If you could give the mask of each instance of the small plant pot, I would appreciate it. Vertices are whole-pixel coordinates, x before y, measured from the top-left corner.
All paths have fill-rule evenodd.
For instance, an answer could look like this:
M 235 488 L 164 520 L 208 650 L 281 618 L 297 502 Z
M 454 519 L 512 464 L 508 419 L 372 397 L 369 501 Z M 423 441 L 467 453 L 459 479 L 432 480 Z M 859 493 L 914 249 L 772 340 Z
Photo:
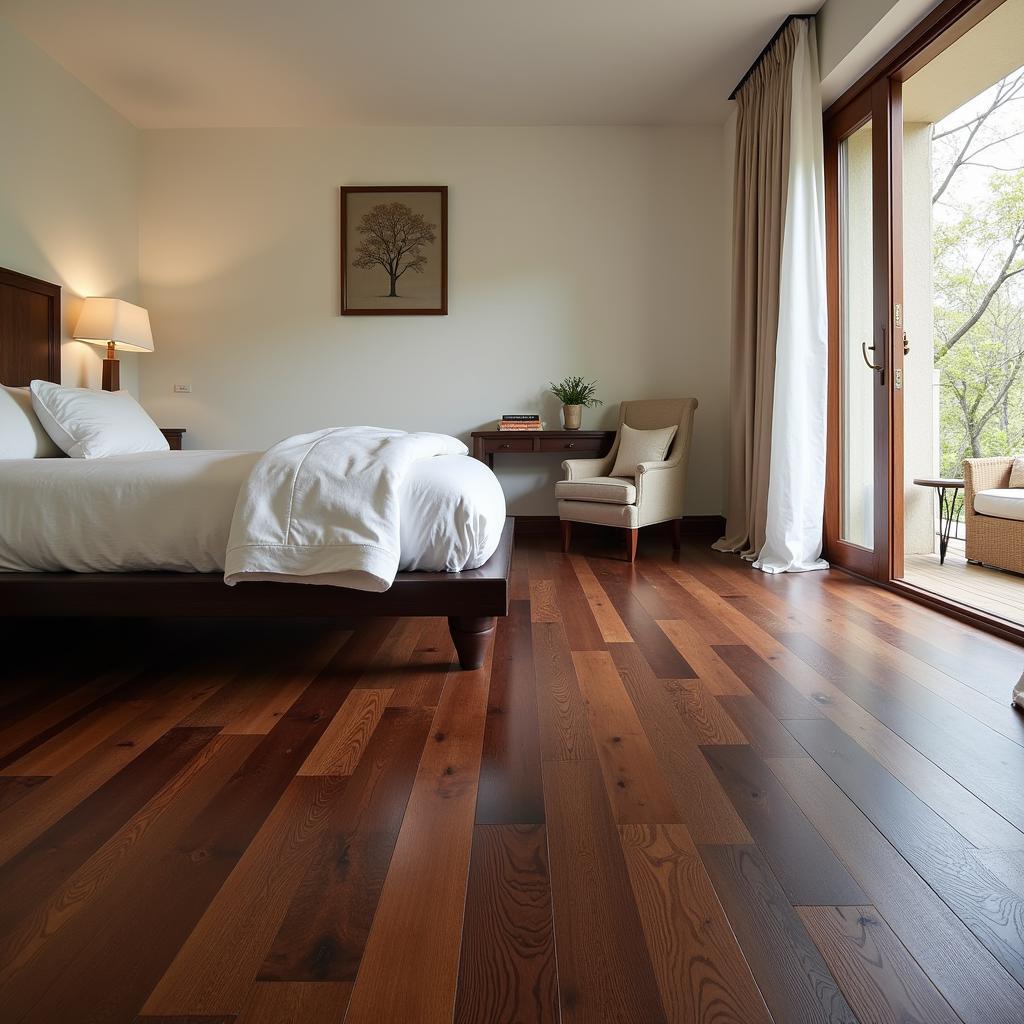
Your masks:
M 582 405 L 563 405 L 562 409 L 563 413 L 564 426 L 566 430 L 577 430 L 581 428 Z

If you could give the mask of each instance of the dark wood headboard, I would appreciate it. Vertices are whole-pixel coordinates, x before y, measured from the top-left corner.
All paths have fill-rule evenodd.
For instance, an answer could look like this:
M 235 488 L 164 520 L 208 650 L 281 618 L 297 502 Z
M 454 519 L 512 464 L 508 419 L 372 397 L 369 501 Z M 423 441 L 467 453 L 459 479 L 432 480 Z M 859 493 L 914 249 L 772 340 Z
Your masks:
M 60 383 L 60 350 L 61 286 L 12 271 L 0 268 L 0 383 L 15 387 L 28 385 L 31 380 L 38 378 Z

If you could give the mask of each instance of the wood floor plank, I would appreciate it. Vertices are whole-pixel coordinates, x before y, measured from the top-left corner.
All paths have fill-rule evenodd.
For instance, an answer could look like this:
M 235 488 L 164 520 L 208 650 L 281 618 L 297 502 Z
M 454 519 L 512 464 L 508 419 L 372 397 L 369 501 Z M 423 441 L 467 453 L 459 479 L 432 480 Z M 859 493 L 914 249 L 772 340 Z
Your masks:
M 171 851 L 186 845 L 192 824 L 253 753 L 257 737 L 214 736 L 199 753 L 86 862 L 4 937 L 0 952 L 0 980 L 6 1012 L 16 1021 L 32 1010 L 32 1019 L 67 1020 L 60 1014 L 91 1012 L 109 1001 L 124 1015 L 138 1011 L 157 977 L 144 981 L 144 990 L 135 990 L 119 976 L 120 971 L 137 966 L 153 955 L 154 946 L 164 949 L 168 963 L 177 946 L 160 931 L 141 930 L 137 949 L 130 945 L 122 960 L 103 958 L 103 977 L 96 985 L 86 973 L 64 992 L 64 1002 L 40 1012 L 38 1006 L 82 960 L 119 947 L 120 932 L 136 919 L 151 920 L 168 898 L 165 875 L 159 868 Z M 135 1005 L 118 1003 L 117 992 L 107 992 L 104 987 L 132 989 Z
M 422 708 L 388 708 L 348 784 L 330 808 L 325 834 L 293 897 L 259 972 L 260 980 L 287 982 L 353 982 L 364 950 L 432 720 L 432 711 Z
M 82 928 L 93 926 L 93 935 L 33 1008 L 33 1020 L 65 1022 L 71 1005 L 83 1014 L 107 1015 L 114 1019 L 138 1012 L 304 761 L 345 696 L 330 672 L 321 673 L 271 731 L 261 738 L 239 769 L 212 795 L 194 819 L 182 823 L 188 831 L 159 851 L 135 881 L 133 899 L 119 903 L 97 922 L 90 908 L 61 930 L 75 937 Z
M 663 564 L 645 565 L 639 570 L 667 604 L 671 613 L 660 618 L 686 622 L 702 639 L 705 644 L 732 644 L 740 642 L 736 636 L 720 618 L 707 610 L 693 596 L 687 587 L 687 582 L 693 580 L 688 573 L 679 569 L 678 565 Z
M 452 672 L 445 687 L 420 764 L 351 997 L 346 1024 L 376 1024 L 381 1020 L 451 1021 L 455 999 L 465 898 L 486 710 L 490 660 L 477 672 Z M 393 964 L 403 963 L 403 985 L 393 985 Z
M 4 768 L 26 754 L 38 744 L 58 734 L 88 712 L 98 700 L 119 688 L 138 674 L 139 669 L 116 669 L 104 673 L 78 687 L 66 692 L 42 679 L 37 681 L 38 692 L 30 694 L 30 700 L 23 702 L 33 711 L 15 716 L 9 707 L 10 721 L 0 732 L 0 767 Z
M 555 588 L 554 597 L 572 651 L 601 650 L 604 646 L 604 641 L 576 573 L 562 554 L 551 553 L 549 557 Z
M 529 609 L 526 602 L 512 601 L 507 619 L 499 620 L 495 638 L 475 821 L 479 824 L 520 824 L 543 823 L 544 815 L 537 693 Z
M 834 1024 L 857 1024 L 857 1019 L 820 954 L 756 846 L 700 846 L 700 853 L 759 988 L 775 1020 L 793 1024 L 828 1022 Z
M 0 905 L 0 933 L 4 933 L 42 902 L 97 851 L 141 808 L 187 765 L 215 734 L 215 729 L 174 728 L 168 731 L 137 758 L 0 868 L 0 887 L 7 895 Z
M 740 729 L 752 747 L 763 757 L 792 756 L 806 756 L 805 752 L 779 720 L 775 718 L 761 701 L 752 696 L 721 696 L 716 698 Z
M 236 1019 L 236 1024 L 323 1024 L 342 1024 L 351 989 L 350 983 L 291 983 L 273 982 L 254 985 L 244 1010 Z
M 405 663 L 396 660 L 389 671 L 382 668 L 377 672 L 377 678 L 381 685 L 393 688 L 390 707 L 436 708 L 448 674 L 455 662 L 454 648 L 450 637 L 446 618 L 439 617 L 425 620 Z
M 659 620 L 657 624 L 676 648 L 691 666 L 699 679 L 715 695 L 749 695 L 751 691 L 733 670 L 716 652 L 709 644 L 706 637 L 697 631 L 697 627 L 686 620 Z
M 585 595 L 602 638 L 605 643 L 633 642 L 633 638 L 619 616 L 610 600 L 591 569 L 586 559 L 578 555 L 569 555 L 570 562 Z
M 860 1019 L 886 1024 L 905 1024 L 916 1021 L 922 1024 L 959 1024 L 959 1018 L 878 914 L 874 907 L 836 907 L 819 906 L 798 908 L 801 918 L 850 1004 Z
M 13 805 L 26 796 L 36 787 L 48 781 L 49 776 L 14 776 L 0 778 L 0 813 Z
M 589 729 L 586 710 L 579 686 L 567 638 L 560 623 L 534 623 L 532 627 L 532 645 L 537 693 L 541 754 L 543 760 L 570 760 L 595 758 L 596 753 Z
M 761 701 L 778 720 L 821 718 L 822 714 L 821 708 L 795 690 L 783 675 L 761 658 L 747 645 L 726 645 L 713 647 L 714 651 L 757 698 Z
M 351 636 L 351 631 L 329 632 L 303 651 L 301 661 L 292 660 L 278 670 L 265 673 L 252 688 L 259 690 L 255 698 L 238 717 L 228 722 L 222 729 L 227 734 L 251 734 L 262 735 L 268 733 L 296 701 L 316 676 L 331 660 Z
M 696 672 L 665 635 L 656 622 L 632 592 L 631 583 L 635 575 L 635 570 L 592 559 L 590 563 L 595 575 L 612 602 L 618 614 L 637 643 L 643 647 L 646 658 L 656 676 L 663 679 L 696 678 Z
M 251 986 L 329 818 L 331 808 L 345 790 L 347 779 L 335 776 L 295 776 L 145 1002 L 142 1013 L 152 1015 L 240 1014 Z
M 573 652 L 573 660 L 582 690 L 613 817 L 618 824 L 679 822 L 681 815 L 665 782 L 661 768 L 610 656 L 607 652 Z
M 957 831 L 890 775 L 860 747 L 829 721 L 789 723 L 796 737 L 814 759 L 1020 984 L 1024 984 L 1024 895 L 1010 889 L 974 856 L 973 848 Z
M 595 761 L 557 761 L 544 763 L 544 784 L 562 1022 L 612 1020 L 628 1024 L 657 1024 L 666 1021 L 624 859 L 605 796 L 600 770 Z
M 167 690 L 164 699 L 131 721 L 86 755 L 52 778 L 45 786 L 36 789 L 14 807 L 0 814 L 0 865 L 5 863 L 114 777 L 223 685 L 224 679 L 192 680 L 186 672 L 181 678 L 166 680 Z
M 351 775 L 359 761 L 363 752 L 394 692 L 392 689 L 353 689 L 333 719 L 299 771 L 298 775 Z
M 668 1021 L 673 1024 L 712 1020 L 740 1024 L 770 1024 L 770 1016 L 688 832 L 680 825 L 625 825 L 619 829 L 631 883 Z
M 25 754 L 1 771 L 0 775 L 56 775 L 87 754 L 114 733 L 135 719 L 150 706 L 149 702 L 136 700 L 106 702 L 95 708 L 92 712 Z
M 561 622 L 554 581 L 550 578 L 530 579 L 530 587 L 531 620 L 536 623 L 554 623 Z
M 753 840 L 729 799 L 719 785 L 694 736 L 680 715 L 675 703 L 664 682 L 656 678 L 635 644 L 611 645 L 610 652 L 624 686 L 631 699 L 664 775 L 665 782 L 681 818 L 695 842 L 748 843 Z
M 864 893 L 818 832 L 813 827 L 759 756 L 748 745 L 706 747 L 702 748 L 720 783 L 729 796 L 789 899 L 795 905 L 852 905 L 866 903 Z
M 746 736 L 732 719 L 725 706 L 714 697 L 703 681 L 698 679 L 679 682 L 677 689 L 685 717 L 692 726 L 698 742 L 703 745 L 725 745 L 746 744 L 748 741 Z
M 544 825 L 479 825 L 475 827 L 467 896 L 461 960 L 454 1016 L 454 1024 L 478 1024 L 483 1021 L 515 1021 L 524 1024 L 558 1024 L 559 1012 L 546 836 Z
M 987 950 L 844 793 L 810 757 L 774 759 L 769 765 L 814 825 L 834 849 L 842 850 L 844 861 L 885 920 L 957 1013 L 969 1024 L 1012 1024 L 1019 1021 L 1021 1001 L 1024 992 Z
M 848 649 L 839 655 L 801 634 L 780 634 L 780 640 L 795 653 L 846 693 L 863 708 L 1019 829 L 1024 828 L 1024 793 L 1016 781 L 1024 774 L 1024 748 L 996 733 L 954 708 L 920 691 L 916 684 L 895 672 L 879 673 L 879 666 L 860 658 L 856 650 Z

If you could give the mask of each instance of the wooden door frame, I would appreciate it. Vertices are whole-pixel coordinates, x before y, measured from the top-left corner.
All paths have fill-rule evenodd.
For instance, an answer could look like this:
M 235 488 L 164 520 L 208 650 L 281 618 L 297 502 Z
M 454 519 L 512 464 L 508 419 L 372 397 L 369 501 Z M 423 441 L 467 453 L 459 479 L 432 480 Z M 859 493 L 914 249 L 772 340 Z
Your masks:
M 833 336 L 838 329 L 838 216 L 837 163 L 830 151 L 830 139 L 845 126 L 844 136 L 864 123 L 865 95 L 871 95 L 870 116 L 884 120 L 890 167 L 886 188 L 892 212 L 888 226 L 896 240 L 891 246 L 888 309 L 883 319 L 888 323 L 887 365 L 891 371 L 903 368 L 902 327 L 896 328 L 892 322 L 893 303 L 902 303 L 903 269 L 902 232 L 902 84 L 1003 4 L 1004 0 L 945 0 L 915 26 L 854 84 L 825 110 L 826 253 L 829 320 L 829 359 L 828 450 L 825 524 L 826 556 L 830 556 L 828 538 L 838 527 L 838 448 L 832 449 L 838 423 L 837 365 L 832 362 L 838 355 Z M 1024 641 L 1024 626 L 925 590 L 896 577 L 903 572 L 904 515 L 903 502 L 903 396 L 890 389 L 888 413 L 888 451 L 877 452 L 888 460 L 887 486 L 893 502 L 888 510 L 888 549 L 884 574 L 869 564 L 836 566 L 854 575 L 865 577 L 909 598 L 1008 639 Z M 884 110 L 878 103 L 885 94 L 883 83 L 889 98 Z
M 828 411 L 828 452 L 826 469 L 825 552 L 830 561 L 870 579 L 886 582 L 902 571 L 903 549 L 902 530 L 895 527 L 903 522 L 902 391 L 891 386 L 894 375 L 903 373 L 902 331 L 895 322 L 895 304 L 902 306 L 902 238 L 900 213 L 902 202 L 902 115 L 900 83 L 882 77 L 835 113 L 825 124 L 825 173 L 829 362 Z M 869 550 L 842 539 L 842 321 L 840 213 L 841 209 L 840 150 L 843 141 L 869 121 L 871 125 L 872 242 L 872 344 L 883 369 L 880 375 L 872 370 L 873 390 L 874 531 L 873 544 Z

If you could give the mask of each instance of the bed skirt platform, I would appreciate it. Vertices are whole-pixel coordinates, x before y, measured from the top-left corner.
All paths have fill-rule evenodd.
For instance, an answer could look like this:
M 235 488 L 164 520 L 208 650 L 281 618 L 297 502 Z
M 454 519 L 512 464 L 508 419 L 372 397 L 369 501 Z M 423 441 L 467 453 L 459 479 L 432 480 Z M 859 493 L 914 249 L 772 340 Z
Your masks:
M 514 520 L 507 516 L 497 550 L 481 568 L 456 573 L 434 572 L 400 572 L 389 590 L 379 594 L 336 587 L 255 581 L 228 588 L 220 574 L 165 573 L 0 573 L 0 617 L 286 618 L 291 617 L 341 618 L 446 616 L 462 669 L 480 668 L 497 617 L 508 615 Z

